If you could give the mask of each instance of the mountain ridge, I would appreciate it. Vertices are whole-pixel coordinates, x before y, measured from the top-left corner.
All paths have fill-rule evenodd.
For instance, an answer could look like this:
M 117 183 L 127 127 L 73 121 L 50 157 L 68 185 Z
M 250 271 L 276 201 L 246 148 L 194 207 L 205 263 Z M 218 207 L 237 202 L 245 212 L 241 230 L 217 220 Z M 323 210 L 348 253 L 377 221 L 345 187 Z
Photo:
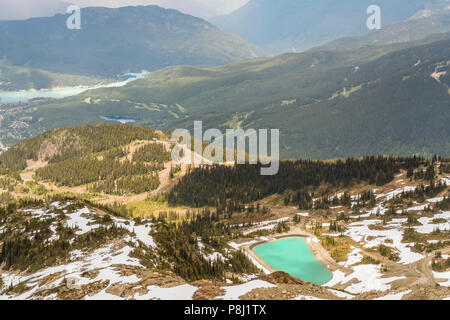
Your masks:
M 414 16 L 404 21 L 389 25 L 382 29 L 364 36 L 350 37 L 338 39 L 316 47 L 309 50 L 346 50 L 360 48 L 366 46 L 389 45 L 389 44 L 402 43 L 424 39 L 434 34 L 446 33 L 450 31 L 450 5 L 449 7 L 437 10 L 424 10 L 419 12 Z
M 129 6 L 116 9 L 100 7 L 90 7 L 81 9 L 81 30 L 68 30 L 66 26 L 67 15 L 58 14 L 52 17 L 33 18 L 22 21 L 0 21 L 0 38 L 4 44 L 0 49 L 4 61 L 12 65 L 33 67 L 55 72 L 75 74 L 113 76 L 129 71 L 154 70 L 167 66 L 184 64 L 202 66 L 220 65 L 255 56 L 256 48 L 246 43 L 238 36 L 224 33 L 205 20 L 184 14 L 176 10 L 163 8 L 156 6 Z
M 21 137 L 23 132 L 30 136 L 55 127 L 101 122 L 104 116 L 118 116 L 136 120 L 136 124 L 167 130 L 178 128 L 192 129 L 194 120 L 202 120 L 205 128 L 281 128 L 280 153 L 283 158 L 308 158 L 321 159 L 353 157 L 375 154 L 409 155 L 419 153 L 428 156 L 435 153 L 445 155 L 450 153 L 447 107 L 450 101 L 448 64 L 450 32 L 412 42 L 342 51 L 315 51 L 242 61 L 218 68 L 171 67 L 151 73 L 145 78 L 119 88 L 88 91 L 78 96 L 13 108 L 4 113 L 2 143 L 11 146 L 14 135 Z
M 343 37 L 369 34 L 366 24 L 367 15 L 366 11 L 369 6 L 375 4 L 371 0 L 347 0 L 338 2 L 331 0 L 312 1 L 308 0 L 286 0 L 282 1 L 262 0 L 251 0 L 245 5 L 231 14 L 213 18 L 209 20 L 223 30 L 239 34 L 246 40 L 259 46 L 269 53 L 291 52 L 294 47 L 296 51 L 303 51 L 315 46 Z M 382 27 L 405 20 L 417 12 L 433 4 L 443 2 L 439 0 L 422 1 L 424 0 L 402 1 L 379 0 L 376 4 L 381 7 Z

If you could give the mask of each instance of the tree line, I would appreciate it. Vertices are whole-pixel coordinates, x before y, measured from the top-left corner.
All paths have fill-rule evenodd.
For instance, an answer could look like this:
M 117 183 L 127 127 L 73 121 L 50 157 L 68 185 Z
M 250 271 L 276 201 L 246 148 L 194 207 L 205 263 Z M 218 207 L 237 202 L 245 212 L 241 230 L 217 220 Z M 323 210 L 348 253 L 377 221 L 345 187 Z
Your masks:
M 181 204 L 196 207 L 207 206 L 226 207 L 233 202 L 235 207 L 245 203 L 256 201 L 273 194 L 281 194 L 288 189 L 300 192 L 293 196 L 298 204 L 307 208 L 311 205 L 311 196 L 306 194 L 306 190 L 315 188 L 325 183 L 335 188 L 347 187 L 354 183 L 359 183 L 363 181 L 381 186 L 393 180 L 395 175 L 402 169 L 416 168 L 429 161 L 419 157 L 404 158 L 400 157 L 391 157 L 373 156 L 360 159 L 351 159 L 328 162 L 307 160 L 281 161 L 278 174 L 273 176 L 260 176 L 260 165 L 210 166 L 192 169 L 180 181 L 167 196 L 169 204 L 174 205 Z

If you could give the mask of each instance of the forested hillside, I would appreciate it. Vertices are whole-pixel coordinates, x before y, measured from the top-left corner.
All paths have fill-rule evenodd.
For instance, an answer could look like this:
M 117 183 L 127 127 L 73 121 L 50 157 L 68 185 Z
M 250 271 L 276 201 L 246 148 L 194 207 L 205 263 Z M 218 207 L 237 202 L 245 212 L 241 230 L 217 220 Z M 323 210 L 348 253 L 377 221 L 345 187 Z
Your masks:
M 145 215 L 136 215 L 125 206 L 115 203 L 105 204 L 64 194 L 16 197 L 17 185 L 8 193 L 6 181 L 27 179 L 28 171 L 18 173 L 0 169 L 0 297 L 4 299 L 112 299 L 170 299 L 174 296 L 193 299 L 294 299 L 308 296 L 327 299 L 379 299 L 400 291 L 404 299 L 443 299 L 450 294 L 448 283 L 449 224 L 450 218 L 449 205 L 450 159 L 437 156 L 427 159 L 419 157 L 400 158 L 380 157 L 327 161 L 294 160 L 281 162 L 279 175 L 273 176 L 260 176 L 259 166 L 245 165 L 207 166 L 190 169 L 169 192 L 141 201 L 141 205 L 148 203 L 170 204 L 168 211 L 155 215 L 155 206 L 146 208 Z M 323 262 L 330 274 L 328 279 L 319 284 L 309 276 L 289 271 L 290 275 L 271 268 L 254 250 L 257 246 L 283 239 L 301 237 L 307 241 L 307 245 L 318 260 Z M 101 161 L 112 158 L 125 165 L 124 156 L 137 162 L 162 161 L 167 157 L 158 143 L 132 144 L 125 147 L 118 147 L 97 153 L 92 158 Z M 55 161 L 49 166 L 58 165 L 70 172 L 72 159 L 79 172 L 76 178 L 84 176 L 83 167 L 75 158 Z M 180 211 L 179 204 L 188 206 L 186 211 Z M 133 154 L 126 152 L 131 148 L 136 149 Z M 35 183 L 48 184 L 36 178 Z
M 149 128 L 126 125 L 116 125 L 100 124 L 88 126 L 55 129 L 31 139 L 27 139 L 0 155 L 0 167 L 4 169 L 6 173 L 25 169 L 33 162 L 35 167 L 34 179 L 53 182 L 56 186 L 65 186 L 70 187 L 86 185 L 86 189 L 92 192 L 120 195 L 127 194 L 139 194 L 151 191 L 157 188 L 160 183 L 158 172 L 164 169 L 164 164 L 170 160 L 170 153 L 163 144 L 153 141 L 163 139 L 163 135 Z M 131 142 L 141 143 L 130 147 Z
M 450 0 L 316 0 L 249 0 L 236 12 L 214 19 L 225 31 L 233 30 L 243 36 L 224 32 L 207 21 L 159 6 L 91 7 L 81 9 L 81 30 L 66 27 L 67 14 L 23 20 L 0 21 L 0 122 L 0 300 L 256 300 L 450 300 Z M 221 10 L 238 3 L 221 0 L 165 0 L 163 5 L 182 7 L 192 2 L 192 13 L 222 2 Z M 366 24 L 368 5 L 380 5 L 383 30 L 367 31 Z M 220 316 L 220 308 L 197 308 L 194 302 L 184 309 L 184 315 Z M 42 7 L 51 2 L 59 13 L 63 0 L 40 0 Z M 253 310 L 235 305 L 234 314 L 243 316 Z M 110 6 L 128 5 L 129 0 L 113 0 Z M 257 56 L 288 51 L 278 56 Z
M 192 128 L 194 120 L 203 120 L 204 127 L 227 128 L 279 128 L 281 132 L 281 156 L 285 158 L 311 158 L 318 159 L 385 154 L 401 155 L 422 154 L 450 154 L 448 124 L 450 115 L 447 111 L 450 101 L 448 63 L 450 45 L 449 34 L 443 34 L 424 40 L 386 46 L 380 46 L 347 51 L 312 51 L 300 54 L 291 54 L 240 62 L 218 68 L 200 69 L 189 67 L 174 67 L 151 73 L 148 78 L 136 81 L 122 88 L 104 89 L 86 92 L 78 96 L 57 101 L 11 109 L 3 116 L 3 137 L 10 139 L 7 133 L 16 130 L 36 134 L 55 127 L 100 122 L 103 115 L 119 115 L 137 120 L 136 124 L 169 130 L 176 128 Z M 16 129 L 19 115 L 24 129 Z
M 126 125 L 99 124 L 95 125 L 61 128 L 48 131 L 34 138 L 24 140 L 0 155 L 0 167 L 16 170 L 21 170 L 25 169 L 27 160 L 58 162 L 74 157 L 81 157 L 92 153 L 96 153 L 123 146 L 135 140 L 151 140 L 162 136 L 151 128 Z

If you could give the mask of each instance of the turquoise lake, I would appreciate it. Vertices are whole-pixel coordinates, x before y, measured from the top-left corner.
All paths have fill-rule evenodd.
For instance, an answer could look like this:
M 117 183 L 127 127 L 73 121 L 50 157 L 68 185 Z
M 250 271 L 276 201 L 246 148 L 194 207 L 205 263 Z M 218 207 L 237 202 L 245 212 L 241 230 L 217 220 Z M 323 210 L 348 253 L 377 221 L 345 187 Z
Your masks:
M 296 237 L 289 237 L 256 246 L 253 251 L 272 268 L 277 270 L 286 272 L 292 276 L 300 279 L 306 281 L 320 285 L 324 284 L 332 279 L 332 273 L 317 259 L 304 238 Z

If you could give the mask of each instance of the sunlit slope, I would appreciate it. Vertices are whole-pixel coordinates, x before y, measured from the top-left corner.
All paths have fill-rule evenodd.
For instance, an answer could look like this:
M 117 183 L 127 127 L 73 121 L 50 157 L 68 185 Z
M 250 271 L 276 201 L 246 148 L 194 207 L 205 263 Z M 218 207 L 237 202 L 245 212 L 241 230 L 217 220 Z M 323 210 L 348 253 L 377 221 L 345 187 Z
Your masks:
M 366 20 L 370 16 L 366 14 L 368 6 L 377 5 L 381 8 L 382 27 L 395 23 L 403 21 L 431 4 L 441 3 L 445 0 L 379 0 L 375 2 L 370 0 L 284 0 L 280 1 L 266 0 L 251 0 L 241 8 L 229 14 L 212 18 L 211 22 L 223 30 L 239 34 L 246 40 L 257 45 L 266 51 L 273 53 L 292 52 L 292 50 L 302 51 L 320 44 L 343 37 L 363 35 L 373 32 L 367 28 Z

